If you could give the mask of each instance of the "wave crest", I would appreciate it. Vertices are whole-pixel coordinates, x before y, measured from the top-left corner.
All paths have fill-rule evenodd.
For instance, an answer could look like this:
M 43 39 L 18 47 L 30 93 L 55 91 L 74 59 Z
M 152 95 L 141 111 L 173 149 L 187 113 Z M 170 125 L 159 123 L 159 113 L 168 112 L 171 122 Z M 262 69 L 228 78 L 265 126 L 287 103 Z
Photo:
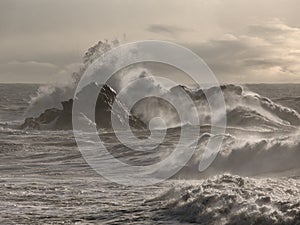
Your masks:
M 300 186 L 299 180 L 291 179 L 280 179 L 282 180 L 242 178 L 238 176 L 228 175 L 221 175 L 205 180 L 186 182 L 175 186 L 159 196 L 148 201 L 148 204 L 159 204 L 163 212 L 163 216 L 175 218 L 182 222 L 206 224 L 225 224 L 229 225 L 244 224 L 273 224 L 277 225 L 292 224 L 297 224 L 300 218 L 300 208 L 299 202 L 300 194 L 299 190 Z

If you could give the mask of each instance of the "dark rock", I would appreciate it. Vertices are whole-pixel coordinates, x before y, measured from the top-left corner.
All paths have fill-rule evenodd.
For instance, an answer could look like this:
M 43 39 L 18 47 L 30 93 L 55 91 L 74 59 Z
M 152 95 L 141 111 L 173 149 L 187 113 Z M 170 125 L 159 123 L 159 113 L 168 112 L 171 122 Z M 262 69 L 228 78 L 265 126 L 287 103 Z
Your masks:
M 98 97 L 96 102 L 95 113 L 95 118 L 92 118 L 92 114 L 90 114 L 89 110 L 83 108 L 81 112 L 91 120 L 91 121 L 95 122 L 98 128 L 112 128 L 111 117 L 113 117 L 119 124 L 122 127 L 126 120 L 129 120 L 129 123 L 132 128 L 141 129 L 147 128 L 147 126 L 138 118 L 128 113 L 122 103 L 116 99 L 116 92 L 107 85 L 99 86 L 94 83 L 85 87 L 78 93 L 76 101 L 80 101 L 84 103 L 88 101 L 93 101 L 89 97 L 91 93 L 95 91 L 99 92 Z M 42 129 L 63 130 L 67 130 L 72 129 L 72 113 L 73 99 L 69 99 L 68 101 L 64 101 L 61 103 L 63 108 L 59 109 L 54 108 L 45 110 L 41 115 L 35 118 L 27 118 L 24 123 L 19 127 L 22 129 Z M 116 111 L 112 113 L 113 104 L 116 104 Z

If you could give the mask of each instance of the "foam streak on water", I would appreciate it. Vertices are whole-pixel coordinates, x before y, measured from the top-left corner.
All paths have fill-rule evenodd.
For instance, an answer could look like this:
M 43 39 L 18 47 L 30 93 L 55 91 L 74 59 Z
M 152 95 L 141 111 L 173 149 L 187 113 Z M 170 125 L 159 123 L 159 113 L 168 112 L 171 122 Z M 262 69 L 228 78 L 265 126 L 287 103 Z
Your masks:
M 18 130 L 15 125 L 19 123 L 28 105 L 29 98 L 23 98 L 36 92 L 37 86 L 7 85 L 0 85 L 2 96 L 0 100 L 0 216 L 0 224 L 173 224 L 187 224 L 191 223 L 210 224 L 300 224 L 300 153 L 299 134 L 297 93 L 291 91 L 295 96 L 278 96 L 278 92 L 271 93 L 272 88 L 267 85 L 263 87 L 259 86 L 249 87 L 263 95 L 264 88 L 268 89 L 268 99 L 246 90 L 240 96 L 226 95 L 228 109 L 232 116 L 220 154 L 208 170 L 200 174 L 197 169 L 198 163 L 206 143 L 211 136 L 209 126 L 200 127 L 202 134 L 197 143 L 197 150 L 191 161 L 177 174 L 171 179 L 161 184 L 144 187 L 133 187 L 114 184 L 101 177 L 89 167 L 82 157 L 76 146 L 72 131 L 36 130 Z M 101 137 L 113 155 L 123 161 L 135 165 L 148 165 L 168 156 L 177 142 L 180 128 L 171 128 L 167 133 L 164 143 L 155 152 L 133 152 L 118 142 L 110 131 L 102 132 Z M 282 85 L 281 88 L 300 90 L 288 85 Z M 140 137 L 148 135 L 140 131 Z M 256 107 L 247 108 L 247 103 Z

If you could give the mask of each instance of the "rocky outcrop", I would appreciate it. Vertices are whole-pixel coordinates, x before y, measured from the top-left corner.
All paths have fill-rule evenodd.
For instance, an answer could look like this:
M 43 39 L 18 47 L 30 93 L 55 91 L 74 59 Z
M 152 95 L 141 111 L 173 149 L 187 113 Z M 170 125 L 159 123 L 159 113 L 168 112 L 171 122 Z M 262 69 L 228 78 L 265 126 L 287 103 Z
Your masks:
M 53 108 L 45 110 L 41 115 L 35 118 L 34 117 L 26 118 L 24 123 L 19 127 L 22 129 L 34 129 L 49 130 L 47 129 L 65 130 L 72 129 L 72 106 L 73 100 L 71 99 L 67 101 L 62 102 L 63 109 L 61 110 L 62 109 Z
M 79 101 L 79 100 L 83 102 L 90 101 L 88 92 L 93 91 L 99 92 L 99 94 L 96 103 L 95 114 L 95 118 L 90 118 L 92 117 L 88 113 L 82 112 L 90 120 L 95 122 L 98 128 L 112 128 L 111 120 L 112 116 L 121 126 L 127 121 L 129 121 L 130 127 L 138 129 L 145 129 L 147 126 L 138 118 L 128 113 L 122 103 L 116 99 L 116 94 L 114 90 L 107 85 L 99 86 L 94 83 L 84 88 L 79 92 L 75 101 Z M 31 117 L 24 120 L 26 121 L 19 127 L 22 129 L 65 130 L 72 129 L 72 113 L 73 99 L 62 102 L 62 109 L 53 108 L 45 110 L 41 115 L 35 118 Z M 115 104 L 117 109 L 116 111 L 112 111 L 113 104 Z

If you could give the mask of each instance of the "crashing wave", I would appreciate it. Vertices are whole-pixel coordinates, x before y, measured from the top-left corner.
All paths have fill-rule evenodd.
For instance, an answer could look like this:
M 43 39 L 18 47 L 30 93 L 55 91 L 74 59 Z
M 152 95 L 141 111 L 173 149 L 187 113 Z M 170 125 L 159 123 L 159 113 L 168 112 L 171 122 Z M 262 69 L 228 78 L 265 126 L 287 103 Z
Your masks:
M 300 113 L 300 98 L 299 96 L 295 97 L 291 96 L 292 97 L 286 97 L 274 99 L 272 100 L 275 102 L 285 106 L 289 108 L 291 108 L 295 110 L 299 113 Z
M 199 178 L 204 178 L 218 174 L 229 173 L 244 176 L 283 176 L 292 174 L 296 175 L 300 175 L 300 166 L 299 162 L 300 154 L 300 135 L 298 130 L 282 132 L 282 133 L 275 137 L 273 133 L 256 132 L 250 133 L 247 131 L 240 130 L 236 131 L 228 130 L 231 134 L 226 135 L 222 144 L 221 150 L 212 164 L 206 171 L 199 173 L 198 169 L 200 160 L 202 157 L 203 152 L 206 148 L 208 140 L 213 139 L 213 135 L 207 133 L 199 139 L 195 154 L 189 162 L 175 177 L 176 178 L 190 179 Z
M 146 202 L 148 204 L 155 204 L 162 209 L 160 216 L 174 218 L 182 222 L 205 224 L 224 224 L 228 225 L 245 224 L 270 224 L 279 225 L 298 224 L 300 220 L 300 205 L 299 201 L 300 195 L 300 185 L 299 180 L 290 178 L 280 179 L 258 179 L 248 178 L 230 175 L 224 175 L 218 176 L 205 180 L 186 182 L 175 186 L 159 196 Z
M 169 89 L 162 89 L 163 85 L 157 82 L 146 69 L 131 71 L 129 69 L 125 72 L 131 74 L 127 75 L 123 73 L 109 80 L 105 89 L 100 96 L 111 96 L 109 101 L 116 100 L 115 96 L 125 83 L 129 80 L 137 80 L 141 77 L 146 78 L 142 84 L 136 82 L 136 85 L 143 88 L 159 97 L 150 97 L 139 102 L 131 109 L 126 108 L 127 102 L 118 102 L 122 107 L 123 117 L 134 118 L 147 126 L 153 117 L 161 117 L 165 122 L 168 128 L 190 123 L 192 121 L 180 121 L 178 113 L 174 107 L 163 99 L 173 99 L 184 108 L 189 109 L 191 106 L 187 103 L 186 98 L 182 96 L 182 90 L 189 95 L 194 103 L 199 115 L 200 121 L 200 125 L 209 125 L 211 122 L 211 113 L 209 105 L 207 101 L 207 97 L 214 95 L 219 88 L 213 87 L 206 89 L 191 89 L 181 85 L 176 86 Z M 291 108 L 283 106 L 255 93 L 244 90 L 242 86 L 229 84 L 220 86 L 223 93 L 226 105 L 227 119 L 227 123 L 229 127 L 237 127 L 255 130 L 269 130 L 280 129 L 284 127 L 300 126 L 300 116 L 298 112 Z M 101 55 L 119 45 L 118 41 L 108 42 L 102 42 L 100 41 L 88 50 L 83 59 L 83 63 L 79 71 L 72 74 L 73 80 L 70 85 L 41 87 L 38 92 L 36 97 L 32 98 L 30 105 L 27 111 L 27 118 L 25 122 L 21 127 L 24 128 L 28 127 L 42 129 L 71 129 L 71 116 L 72 98 L 77 84 L 82 75 L 91 63 Z M 104 110 L 101 117 L 101 124 L 105 124 L 105 127 L 111 127 L 110 123 L 111 107 L 107 104 L 103 104 Z M 133 96 L 139 95 L 139 91 L 133 89 L 128 95 L 126 101 L 130 102 Z M 111 95 L 110 89 L 114 91 L 114 96 Z M 106 109 L 110 113 L 103 113 Z M 95 120 L 86 116 L 90 119 Z
M 119 45 L 118 39 L 111 42 L 105 41 L 100 41 L 96 44 L 88 49 L 83 58 L 83 62 L 80 67 L 77 71 L 71 73 L 69 78 L 70 82 L 59 84 L 58 83 L 45 85 L 40 86 L 35 96 L 32 97 L 29 103 L 29 107 L 25 113 L 25 117 L 37 117 L 47 109 L 52 108 L 56 108 L 61 109 L 61 102 L 66 101 L 74 96 L 75 90 L 78 83 L 82 75 L 86 70 L 91 63 L 100 56 L 111 49 Z
M 227 123 L 229 127 L 237 127 L 255 130 L 270 130 L 293 126 L 296 127 L 300 125 L 300 116 L 298 112 L 290 108 L 283 106 L 257 94 L 245 91 L 241 86 L 229 84 L 231 85 L 221 85 L 221 89 L 223 93 L 226 105 L 227 119 Z M 163 99 L 167 95 L 168 99 L 172 98 L 178 101 L 182 100 L 181 105 L 188 109 L 189 107 L 182 96 L 182 90 L 186 92 L 194 102 L 200 118 L 200 125 L 209 125 L 211 121 L 211 113 L 209 105 L 206 98 L 215 94 L 218 89 L 215 86 L 206 90 L 201 89 L 195 90 L 190 89 L 182 85 L 177 85 L 161 95 L 161 98 L 154 97 L 148 98 L 136 104 L 132 111 L 147 124 L 156 113 L 164 119 L 170 127 L 180 125 L 180 118 L 175 108 Z M 157 110 L 147 110 L 153 108 Z
M 116 99 L 116 92 L 111 88 L 107 85 L 100 86 L 94 83 L 92 83 L 81 90 L 77 95 L 75 100 L 71 99 L 62 102 L 63 109 L 59 109 L 55 108 L 45 110 L 41 115 L 35 118 L 33 117 L 27 118 L 20 128 L 23 129 L 36 129 L 65 130 L 72 129 L 72 111 L 73 101 L 77 101 L 86 102 L 91 100 L 86 98 L 92 90 L 100 93 L 99 94 L 96 102 L 95 113 L 94 117 L 86 112 L 84 108 L 75 116 L 82 120 L 87 120 L 90 122 L 95 124 L 99 129 L 101 128 L 112 129 L 111 117 L 115 118 L 117 122 L 121 125 L 128 121 L 130 125 L 134 128 L 141 129 L 145 129 L 146 125 L 140 120 L 135 116 L 128 113 L 122 103 Z M 115 104 L 117 109 L 112 112 L 113 103 Z
M 292 126 L 296 127 L 300 125 L 300 117 L 299 113 L 292 109 L 280 105 L 266 98 L 253 93 L 244 92 L 241 86 L 231 85 L 222 85 L 221 89 L 223 93 L 226 105 L 227 121 L 229 127 L 238 127 L 256 130 L 264 129 L 269 130 Z M 188 89 L 183 86 L 178 86 L 172 88 L 168 91 L 161 94 L 161 98 L 153 97 L 146 98 L 139 102 L 132 108 L 130 117 L 138 118 L 143 123 L 147 125 L 152 118 L 159 115 L 166 123 L 168 127 L 180 126 L 180 118 L 175 108 L 163 99 L 165 95 L 178 101 L 182 101 L 182 106 L 189 108 L 179 95 L 181 94 L 175 90 L 181 87 L 191 98 L 194 102 L 200 117 L 202 125 L 206 124 L 210 124 L 210 109 L 206 97 L 214 94 L 216 89 L 214 87 L 207 90 L 192 90 Z M 50 126 L 43 126 L 53 121 L 52 117 L 56 117 L 61 114 L 55 127 L 59 129 L 71 129 L 72 126 L 69 123 L 72 115 L 70 114 L 72 106 L 69 101 L 62 101 L 63 109 L 48 109 L 38 117 L 34 118 L 26 119 L 26 125 L 21 127 L 41 128 Z M 116 99 L 117 93 L 107 85 L 105 85 L 99 96 L 106 96 L 103 100 L 107 104 L 98 104 L 98 109 L 104 107 L 101 114 L 102 124 L 106 124 L 110 123 L 110 113 L 103 113 L 111 110 L 111 106 Z M 124 115 L 120 117 L 128 117 L 126 109 L 126 102 L 118 102 L 122 107 Z M 103 127 L 111 127 L 109 124 Z M 101 117 L 96 116 L 96 120 Z M 36 125 L 33 121 L 37 121 Z M 152 90 L 158 90 L 154 88 Z M 187 124 L 189 121 L 185 121 Z M 153 84 L 149 81 L 152 86 Z M 100 90 L 97 86 L 96 88 Z

